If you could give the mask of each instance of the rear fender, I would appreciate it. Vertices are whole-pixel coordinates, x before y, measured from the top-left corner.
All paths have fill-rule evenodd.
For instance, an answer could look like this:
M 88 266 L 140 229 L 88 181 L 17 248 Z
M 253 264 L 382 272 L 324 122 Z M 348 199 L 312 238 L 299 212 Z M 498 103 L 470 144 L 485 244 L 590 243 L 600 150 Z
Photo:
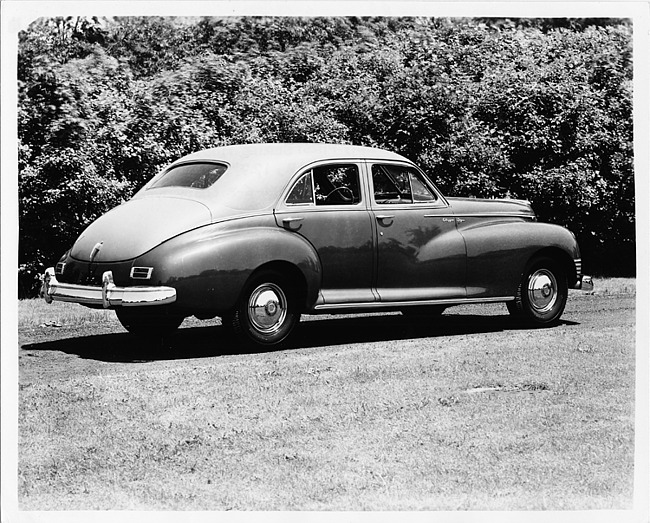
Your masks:
M 254 271 L 263 266 L 274 263 L 278 266 L 293 266 L 304 279 L 300 286 L 304 288 L 305 304 L 306 309 L 317 300 L 321 279 L 321 267 L 319 258 L 313 247 L 300 236 L 276 227 L 259 226 L 236 229 L 231 227 L 208 226 L 181 235 L 159 246 L 135 261 L 134 266 L 155 267 L 151 284 L 170 286 L 177 290 L 176 306 L 189 310 L 211 311 L 217 314 L 227 312 L 233 308 L 245 283 Z

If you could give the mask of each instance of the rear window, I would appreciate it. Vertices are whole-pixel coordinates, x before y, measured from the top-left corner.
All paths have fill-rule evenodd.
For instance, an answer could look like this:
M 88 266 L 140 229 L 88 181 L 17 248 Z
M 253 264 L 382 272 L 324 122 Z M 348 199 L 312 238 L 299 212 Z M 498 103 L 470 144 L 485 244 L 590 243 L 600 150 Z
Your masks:
M 214 184 L 227 170 L 227 166 L 223 164 L 209 163 L 192 163 L 188 164 L 183 164 L 173 167 L 148 188 L 175 187 L 187 187 L 201 189 L 207 188 Z

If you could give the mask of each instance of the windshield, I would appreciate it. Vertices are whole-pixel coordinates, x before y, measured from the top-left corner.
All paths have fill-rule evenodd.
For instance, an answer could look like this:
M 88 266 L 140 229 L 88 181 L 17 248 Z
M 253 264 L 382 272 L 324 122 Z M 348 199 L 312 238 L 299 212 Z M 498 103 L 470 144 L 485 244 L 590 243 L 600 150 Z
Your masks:
M 165 187 L 187 187 L 200 189 L 204 189 L 212 185 L 224 174 L 227 169 L 227 165 L 212 163 L 190 163 L 176 166 L 172 168 L 163 175 L 149 187 L 149 189 Z

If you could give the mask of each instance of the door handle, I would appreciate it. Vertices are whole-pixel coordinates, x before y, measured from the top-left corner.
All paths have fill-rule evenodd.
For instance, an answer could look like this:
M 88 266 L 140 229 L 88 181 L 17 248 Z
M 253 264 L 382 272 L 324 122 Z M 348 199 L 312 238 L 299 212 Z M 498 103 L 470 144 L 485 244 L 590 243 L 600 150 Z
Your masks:
M 293 217 L 289 218 L 283 218 L 282 221 L 283 227 L 290 230 L 298 230 L 302 224 L 298 223 L 304 220 L 304 218 L 302 217 Z
M 382 227 L 387 227 L 391 226 L 393 222 L 391 221 L 393 220 L 395 216 L 393 215 L 376 215 L 376 218 Z M 383 235 L 383 232 L 380 232 L 380 235 Z

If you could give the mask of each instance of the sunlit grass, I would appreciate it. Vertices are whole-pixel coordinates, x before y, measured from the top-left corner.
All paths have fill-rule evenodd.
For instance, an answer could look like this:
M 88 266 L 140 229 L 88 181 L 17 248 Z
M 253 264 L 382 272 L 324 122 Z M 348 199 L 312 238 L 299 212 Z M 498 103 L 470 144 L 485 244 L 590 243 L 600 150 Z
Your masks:
M 25 299 L 18 302 L 18 325 L 19 329 L 28 327 L 51 326 L 55 327 L 68 326 L 78 326 L 86 324 L 110 323 L 117 322 L 114 311 L 98 309 L 91 309 L 74 303 L 58 302 L 48 304 L 42 299 Z
M 366 510 L 480 509 L 497 510 L 625 509 L 631 506 L 634 427 L 634 315 L 627 313 L 620 322 L 600 315 L 598 329 L 569 323 L 550 329 L 519 329 L 402 339 L 397 342 L 363 342 L 251 354 L 223 351 L 228 355 L 124 364 L 87 361 L 84 368 L 102 370 L 63 378 L 21 381 L 19 498 L 23 509 Z M 30 356 L 52 359 L 50 365 L 65 365 L 62 353 L 31 350 Z M 79 322 L 66 336 L 92 334 L 92 323 Z M 61 321 L 78 321 L 74 312 Z M 576 318 L 570 301 L 567 317 Z
M 618 294 L 636 294 L 636 278 L 594 278 L 594 293 L 597 294 L 611 295 Z

